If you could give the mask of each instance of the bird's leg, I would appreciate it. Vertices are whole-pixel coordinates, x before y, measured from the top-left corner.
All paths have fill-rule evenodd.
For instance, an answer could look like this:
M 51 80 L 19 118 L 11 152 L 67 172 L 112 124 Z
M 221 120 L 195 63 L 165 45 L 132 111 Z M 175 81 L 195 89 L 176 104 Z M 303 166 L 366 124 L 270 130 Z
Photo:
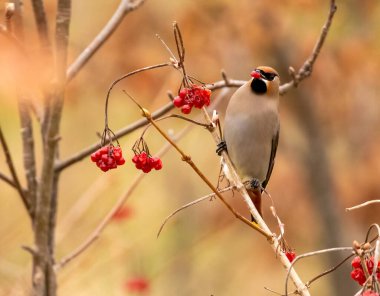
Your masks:
M 217 153 L 220 157 L 223 151 L 227 151 L 227 145 L 225 141 L 226 140 L 221 140 L 217 145 L 216 153 Z

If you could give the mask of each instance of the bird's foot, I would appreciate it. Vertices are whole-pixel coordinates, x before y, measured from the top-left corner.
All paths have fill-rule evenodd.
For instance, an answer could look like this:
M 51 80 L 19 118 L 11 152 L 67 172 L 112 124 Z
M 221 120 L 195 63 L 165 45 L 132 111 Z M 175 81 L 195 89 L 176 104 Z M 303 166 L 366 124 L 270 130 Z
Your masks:
M 225 141 L 223 140 L 221 140 L 217 145 L 216 153 L 217 153 L 220 157 L 223 151 L 227 151 L 227 145 Z
M 250 188 L 254 189 L 255 190 L 261 189 L 262 187 L 261 182 L 256 178 L 255 178 L 251 180 L 249 184 Z

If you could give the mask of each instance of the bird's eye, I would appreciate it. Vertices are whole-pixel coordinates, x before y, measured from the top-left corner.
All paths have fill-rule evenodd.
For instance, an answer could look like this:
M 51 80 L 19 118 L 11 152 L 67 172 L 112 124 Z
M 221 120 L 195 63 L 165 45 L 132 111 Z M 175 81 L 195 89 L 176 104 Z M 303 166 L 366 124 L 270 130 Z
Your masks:
M 262 75 L 265 79 L 269 81 L 273 81 L 273 80 L 276 76 L 277 75 L 273 73 L 269 73 L 262 71 L 260 71 Z

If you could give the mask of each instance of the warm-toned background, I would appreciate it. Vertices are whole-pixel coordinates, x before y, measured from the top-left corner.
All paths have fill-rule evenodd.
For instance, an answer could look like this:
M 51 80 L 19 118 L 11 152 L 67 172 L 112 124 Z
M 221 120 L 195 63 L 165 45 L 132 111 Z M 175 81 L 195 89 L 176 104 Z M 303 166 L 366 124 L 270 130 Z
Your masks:
M 370 224 L 379 221 L 380 206 L 374 206 L 346 214 L 345 208 L 366 200 L 379 198 L 380 96 L 379 76 L 380 62 L 380 6 L 377 0 L 338 0 L 338 10 L 329 36 L 315 67 L 312 77 L 281 98 L 281 134 L 276 165 L 268 188 L 273 198 L 279 215 L 285 224 L 288 242 L 298 254 L 327 247 L 350 246 L 354 239 L 362 241 Z M 173 150 L 163 158 L 164 170 L 148 174 L 126 204 L 132 213 L 128 218 L 110 224 L 97 242 L 86 252 L 60 272 L 58 278 L 60 295 L 129 295 L 124 283 L 132 278 L 143 277 L 150 285 L 144 295 L 272 295 L 264 286 L 283 293 L 285 274 L 265 240 L 232 217 L 218 201 L 204 202 L 179 214 L 165 228 L 159 239 L 155 236 L 163 219 L 176 208 L 209 192 Z M 248 79 L 250 71 L 257 65 L 266 64 L 277 68 L 283 81 L 288 81 L 287 66 L 299 67 L 311 51 L 328 12 L 328 1 L 295 0 L 291 1 L 163 0 L 147 0 L 142 7 L 128 16 L 114 35 L 70 85 L 67 92 L 62 124 L 61 156 L 65 158 L 97 141 L 96 132 L 102 132 L 104 117 L 104 101 L 107 88 L 114 79 L 133 69 L 168 60 L 168 54 L 154 35 L 158 32 L 173 49 L 172 23 L 175 19 L 181 27 L 186 47 L 186 63 L 188 72 L 205 82 L 220 80 L 220 70 L 224 69 L 231 78 Z M 130 148 L 138 136 L 137 132 L 120 141 L 128 159 L 126 166 L 104 174 L 87 159 L 63 171 L 60 192 L 57 234 L 57 254 L 59 258 L 71 251 L 88 235 L 131 183 L 137 173 L 130 161 Z M 0 182 L 0 295 L 26 295 L 30 287 L 31 257 L 20 246 L 33 243 L 30 224 L 16 192 Z M 110 105 L 110 126 L 115 131 L 139 118 L 139 112 L 120 90 L 125 88 L 152 111 L 167 102 L 166 91 L 178 89 L 180 77 L 174 70 L 153 70 L 123 83 L 112 93 Z M 12 74 L 17 63 L 6 39 L 0 37 L 0 123 L 11 148 L 18 170 L 22 170 L 20 131 L 15 93 L 18 86 L 28 84 L 38 97 L 38 80 L 43 70 L 37 69 L 27 77 L 19 77 L 16 84 Z M 73 1 L 73 18 L 70 42 L 70 62 L 82 51 L 103 26 L 118 5 L 118 1 Z M 211 179 L 216 182 L 220 162 L 214 152 L 215 145 L 209 134 L 201 128 L 195 128 L 179 142 L 182 147 Z M 353 295 L 358 288 L 350 282 L 348 263 L 338 272 L 341 276 L 324 278 L 312 285 L 312 295 Z M 302 261 L 297 269 L 306 281 L 339 261 L 326 255 Z M 33 52 L 35 35 L 29 2 L 25 1 L 28 48 Z M 158 151 L 165 142 L 152 130 L 146 138 L 152 152 Z M 172 119 L 162 126 L 179 132 L 185 124 Z M 270 202 L 266 200 L 264 214 L 272 228 L 276 227 L 268 209 Z M 54 21 L 55 3 L 47 1 L 48 16 Z M 244 214 L 245 208 L 236 196 L 228 198 Z M 4 156 L 0 152 L 0 171 L 8 173 Z M 222 114 L 226 102 L 218 108 Z M 341 291 L 347 286 L 349 293 Z

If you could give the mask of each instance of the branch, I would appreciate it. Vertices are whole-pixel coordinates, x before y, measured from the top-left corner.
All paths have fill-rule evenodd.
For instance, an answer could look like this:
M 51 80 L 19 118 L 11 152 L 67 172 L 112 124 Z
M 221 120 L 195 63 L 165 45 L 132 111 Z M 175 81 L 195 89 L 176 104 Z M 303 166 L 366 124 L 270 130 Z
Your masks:
M 94 152 L 99 148 L 99 140 L 97 142 L 88 147 L 74 155 L 68 158 L 57 163 L 54 169 L 59 172 L 68 167 L 80 161 Z M 116 132 L 115 133 L 115 137 L 111 140 L 116 140 L 136 130 L 141 127 L 145 126 L 149 122 L 144 118 L 139 120 L 138 120 L 131 124 L 123 128 Z M 152 114 L 153 118 L 158 118 L 165 114 L 174 108 L 174 105 L 170 102 L 159 109 Z
M 331 26 L 334 15 L 337 9 L 335 2 L 335 0 L 330 0 L 330 8 L 327 19 L 323 27 L 320 35 L 309 58 L 307 59 L 299 70 L 297 74 L 295 74 L 291 71 L 293 78 L 293 80 L 287 83 L 280 86 L 280 94 L 282 95 L 292 88 L 297 87 L 298 83 L 311 75 L 313 68 L 315 62 L 318 57 L 322 47 L 324 43 L 328 33 Z
M 35 212 L 36 196 L 37 185 L 36 176 L 35 150 L 34 147 L 33 130 L 31 117 L 30 110 L 30 104 L 20 93 L 18 100 L 18 106 L 20 115 L 21 127 L 21 132 L 23 147 L 23 161 L 25 174 L 26 176 L 28 192 L 28 197 L 30 204 L 31 217 L 33 222 Z
M 380 200 L 372 200 L 365 202 L 361 204 L 348 208 L 346 208 L 346 211 L 350 211 L 355 210 L 360 208 L 365 207 L 372 204 L 379 203 L 380 203 Z
M 92 41 L 68 68 L 66 73 L 68 82 L 74 78 L 78 73 L 86 64 L 91 58 L 111 36 L 121 23 L 123 19 L 126 15 L 139 7 L 143 4 L 145 0 L 132 1 L 128 0 L 121 0 L 121 1 L 117 9 L 111 18 L 108 22 L 104 27 Z
M 50 42 L 48 36 L 49 36 L 47 19 L 46 16 L 43 0 L 32 0 L 32 2 L 33 10 L 37 27 L 41 44 L 43 48 L 49 48 L 50 46 Z
M 14 185 L 18 192 L 28 213 L 31 214 L 30 203 L 24 189 L 22 187 L 16 172 L 12 158 L 7 144 L 2 131 L 1 126 L 0 129 L 0 142 L 3 149 L 7 164 L 13 180 L 9 180 L 5 175 L 1 175 L 1 179 L 2 179 L 12 186 Z
M 209 200 L 215 197 L 216 195 L 215 193 L 211 193 L 207 195 L 202 197 L 201 197 L 186 204 L 177 209 L 165 218 L 159 229 L 158 234 L 157 232 L 157 237 L 159 237 L 159 236 L 167 222 L 175 215 L 181 211 L 185 209 L 201 202 L 208 199 Z M 220 194 L 221 193 L 231 190 L 235 189 L 234 188 L 233 186 L 230 186 L 219 191 Z
M 140 172 L 133 181 L 125 193 L 118 199 L 116 203 L 91 234 L 87 238 L 87 239 L 72 252 L 66 256 L 61 259 L 55 266 L 55 271 L 58 271 L 64 267 L 70 262 L 81 254 L 85 251 L 98 239 L 105 228 L 110 222 L 115 213 L 120 210 L 124 204 L 128 199 L 146 175 L 145 173 Z M 174 137 L 173 136 L 173 141 L 177 141 L 185 135 L 189 131 L 192 126 L 188 125 L 179 133 Z M 161 157 L 168 152 L 171 146 L 168 142 L 156 155 L 159 157 Z

